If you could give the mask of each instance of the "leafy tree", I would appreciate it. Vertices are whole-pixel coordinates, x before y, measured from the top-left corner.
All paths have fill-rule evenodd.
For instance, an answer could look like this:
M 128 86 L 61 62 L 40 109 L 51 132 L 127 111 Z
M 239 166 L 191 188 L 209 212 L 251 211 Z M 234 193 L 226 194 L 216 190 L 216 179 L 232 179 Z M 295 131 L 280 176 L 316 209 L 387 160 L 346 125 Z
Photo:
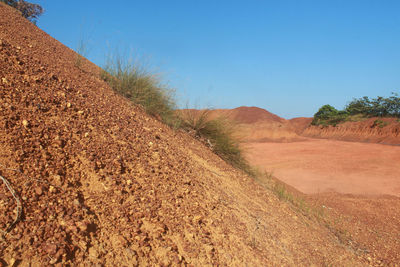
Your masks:
M 337 115 L 338 111 L 332 106 L 327 104 L 327 105 L 322 106 L 318 111 L 318 112 L 314 114 L 314 118 L 312 122 L 313 126 L 314 125 L 320 124 L 321 121 L 325 121 L 334 116 Z
M 41 14 L 43 14 L 44 10 L 40 5 L 32 3 L 22 0 L 0 0 L 2 2 L 13 7 L 21 12 L 23 17 L 27 18 L 29 20 L 34 23 L 36 23 L 36 21 Z
M 371 116 L 384 117 L 391 116 L 400 117 L 400 96 L 396 93 L 392 93 L 392 96 L 387 98 L 379 96 L 373 99 L 370 99 L 366 96 L 362 98 L 358 99 L 354 99 L 346 106 L 345 110 L 351 115 L 362 114 L 366 116 Z
M 357 99 L 353 99 L 345 108 L 346 111 L 351 115 L 362 114 L 366 114 L 370 108 L 371 102 L 367 96 L 362 97 L 364 98 Z

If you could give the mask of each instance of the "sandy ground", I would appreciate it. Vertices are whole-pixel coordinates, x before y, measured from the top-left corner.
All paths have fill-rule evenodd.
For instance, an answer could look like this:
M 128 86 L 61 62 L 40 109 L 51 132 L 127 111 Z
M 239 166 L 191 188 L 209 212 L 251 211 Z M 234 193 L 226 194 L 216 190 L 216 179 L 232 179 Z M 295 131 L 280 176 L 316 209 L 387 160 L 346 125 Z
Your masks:
M 269 172 L 290 185 L 307 194 L 331 192 L 370 195 L 379 195 L 386 194 L 400 196 L 400 147 L 386 145 L 329 140 L 313 139 L 307 139 L 307 141 L 287 143 L 275 143 L 271 142 L 246 144 L 246 155 L 251 163 Z

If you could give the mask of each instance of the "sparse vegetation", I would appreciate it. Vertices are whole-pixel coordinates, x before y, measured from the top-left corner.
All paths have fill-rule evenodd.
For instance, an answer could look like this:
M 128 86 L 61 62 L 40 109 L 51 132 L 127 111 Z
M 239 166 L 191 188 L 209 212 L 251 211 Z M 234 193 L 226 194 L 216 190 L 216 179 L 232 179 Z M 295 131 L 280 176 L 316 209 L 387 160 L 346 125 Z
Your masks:
M 79 41 L 78 45 L 75 51 L 76 51 L 75 64 L 76 67 L 81 68 L 84 59 L 87 55 L 88 50 L 87 49 L 87 43 L 81 38 Z
M 193 133 L 214 151 L 218 155 L 223 159 L 234 166 L 250 174 L 252 171 L 242 154 L 242 150 L 239 146 L 239 141 L 233 136 L 234 130 L 234 124 L 227 119 L 221 118 L 210 119 L 210 110 L 205 110 L 197 112 L 176 113 L 174 109 L 176 105 L 173 96 L 173 91 L 161 83 L 159 77 L 146 71 L 141 65 L 128 62 L 119 56 L 113 56 L 108 61 L 101 76 L 113 89 L 136 104 L 143 106 L 148 113 L 160 119 L 165 123 L 176 128 L 182 128 Z
M 365 118 L 372 117 L 400 117 L 400 96 L 396 93 L 391 93 L 393 94 L 387 98 L 379 96 L 370 100 L 367 96 L 358 99 L 354 99 L 349 103 L 347 104 L 344 110 L 337 110 L 333 107 L 329 105 L 325 105 L 320 108 L 317 113 L 315 113 L 312 125 L 320 125 L 324 126 L 331 125 L 335 126 L 340 123 L 347 121 L 361 120 Z M 381 124 L 377 126 L 383 125 L 382 128 L 386 125 Z
M 210 117 L 210 109 L 204 110 L 188 110 L 180 113 L 181 123 L 181 127 L 194 134 L 194 135 L 202 140 L 220 157 L 234 166 L 250 174 L 251 174 L 251 168 L 243 156 L 241 148 L 239 146 L 239 141 L 234 136 L 234 123 L 223 117 L 213 118 Z
M 378 119 L 374 121 L 373 126 L 373 127 L 377 127 L 382 128 L 388 125 L 389 123 L 385 121 Z
M 39 16 L 43 14 L 44 10 L 40 5 L 32 3 L 22 0 L 0 0 L 0 2 L 2 2 L 6 4 L 15 8 L 16 9 L 21 12 L 22 16 L 34 23 L 36 23 L 37 20 Z
M 173 90 L 162 84 L 158 75 L 152 74 L 139 64 L 129 60 L 126 60 L 122 57 L 117 55 L 109 58 L 109 59 L 103 69 L 101 76 L 114 90 L 130 100 L 134 103 L 140 105 L 150 114 L 157 117 L 166 123 L 171 124 L 175 119 L 174 114 L 175 102 L 173 96 Z

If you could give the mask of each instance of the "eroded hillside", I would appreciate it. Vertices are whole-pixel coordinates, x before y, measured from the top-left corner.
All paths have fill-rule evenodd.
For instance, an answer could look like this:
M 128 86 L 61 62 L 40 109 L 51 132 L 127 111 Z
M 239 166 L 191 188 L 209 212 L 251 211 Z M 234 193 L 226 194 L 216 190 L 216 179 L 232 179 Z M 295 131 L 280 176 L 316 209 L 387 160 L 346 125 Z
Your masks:
M 375 117 L 360 121 L 352 122 L 351 121 L 342 123 L 335 126 L 314 126 L 310 125 L 301 134 L 308 137 L 333 139 L 351 141 L 388 144 L 400 145 L 400 123 L 399 119 L 393 118 L 381 118 Z
M 85 265 L 127 266 L 182 265 L 202 266 L 206 265 L 255 266 L 366 265 L 365 254 L 357 254 L 349 244 L 342 243 L 331 231 L 316 221 L 294 210 L 292 206 L 277 199 L 275 195 L 258 184 L 251 178 L 229 166 L 199 142 L 182 132 L 172 130 L 113 92 L 99 77 L 99 68 L 87 61 L 77 65 L 75 53 L 24 19 L 11 8 L 0 2 L 0 174 L 15 191 L 17 202 L 4 182 L 0 183 L 0 228 L 2 232 L 0 243 L 0 265 L 8 266 Z

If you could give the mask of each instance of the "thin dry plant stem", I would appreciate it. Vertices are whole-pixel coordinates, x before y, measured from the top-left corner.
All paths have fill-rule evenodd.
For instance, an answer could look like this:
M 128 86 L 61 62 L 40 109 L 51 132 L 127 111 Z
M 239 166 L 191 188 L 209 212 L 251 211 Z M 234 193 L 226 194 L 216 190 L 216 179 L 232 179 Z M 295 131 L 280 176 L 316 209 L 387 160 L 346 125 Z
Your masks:
M 7 179 L 3 178 L 5 177 L 0 176 L 0 178 L 6 186 L 14 198 L 17 204 L 17 214 L 15 219 L 6 230 L 5 232 L 8 233 L 12 228 L 19 220 L 21 215 L 22 207 L 21 203 L 14 190 L 11 186 Z

